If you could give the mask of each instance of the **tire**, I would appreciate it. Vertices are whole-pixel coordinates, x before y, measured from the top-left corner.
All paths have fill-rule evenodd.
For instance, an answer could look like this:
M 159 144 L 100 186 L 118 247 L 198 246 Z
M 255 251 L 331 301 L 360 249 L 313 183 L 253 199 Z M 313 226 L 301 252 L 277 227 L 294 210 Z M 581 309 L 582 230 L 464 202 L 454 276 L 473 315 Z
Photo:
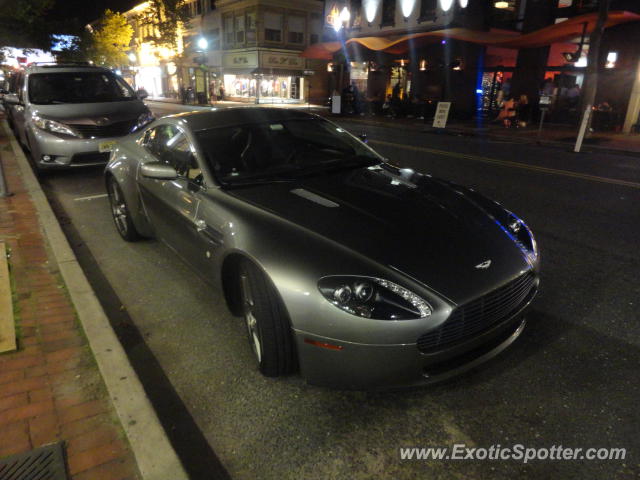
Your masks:
M 122 191 L 118 183 L 114 177 L 109 177 L 107 184 L 108 193 L 112 216 L 117 230 L 121 237 L 128 242 L 132 242 L 141 239 L 141 236 L 135 227 L 131 219 L 130 211 Z
M 289 374 L 295 371 L 297 362 L 290 324 L 284 307 L 275 289 L 264 274 L 259 270 L 257 266 L 249 261 L 243 261 L 239 270 L 240 290 L 244 317 L 249 341 L 259 366 L 259 370 L 264 376 L 275 377 Z

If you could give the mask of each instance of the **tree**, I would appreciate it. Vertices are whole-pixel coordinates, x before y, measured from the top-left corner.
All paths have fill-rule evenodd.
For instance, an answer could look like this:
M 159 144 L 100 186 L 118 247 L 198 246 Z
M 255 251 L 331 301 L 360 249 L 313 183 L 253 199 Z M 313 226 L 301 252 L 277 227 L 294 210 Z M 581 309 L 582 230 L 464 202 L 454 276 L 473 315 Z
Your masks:
M 185 7 L 185 0 L 150 0 L 150 13 L 146 18 L 147 22 L 153 25 L 157 28 L 157 35 L 150 40 L 157 45 L 166 46 L 173 48 L 177 47 L 178 29 L 180 27 L 187 26 L 190 20 L 190 17 Z
M 50 49 L 51 43 L 52 23 L 45 21 L 45 15 L 53 6 L 53 0 L 0 0 L 0 45 L 17 47 Z
M 117 66 L 128 62 L 126 51 L 128 48 L 133 35 L 133 29 L 129 24 L 125 16 L 119 13 L 107 9 L 97 23 L 96 26 L 91 28 L 91 34 L 81 42 L 80 50 L 86 50 L 86 56 L 95 63 L 99 65 L 110 66 Z

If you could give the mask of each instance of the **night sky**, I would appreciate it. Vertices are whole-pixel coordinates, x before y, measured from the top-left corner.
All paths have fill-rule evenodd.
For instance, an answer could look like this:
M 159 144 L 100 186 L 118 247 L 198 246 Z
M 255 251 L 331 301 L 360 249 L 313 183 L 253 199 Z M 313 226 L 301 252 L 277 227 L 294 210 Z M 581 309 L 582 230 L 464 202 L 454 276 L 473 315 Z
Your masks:
M 48 16 L 56 20 L 76 19 L 82 26 L 98 18 L 104 10 L 108 8 L 113 10 L 123 12 L 140 3 L 144 0 L 55 0 L 55 6 L 50 12 Z

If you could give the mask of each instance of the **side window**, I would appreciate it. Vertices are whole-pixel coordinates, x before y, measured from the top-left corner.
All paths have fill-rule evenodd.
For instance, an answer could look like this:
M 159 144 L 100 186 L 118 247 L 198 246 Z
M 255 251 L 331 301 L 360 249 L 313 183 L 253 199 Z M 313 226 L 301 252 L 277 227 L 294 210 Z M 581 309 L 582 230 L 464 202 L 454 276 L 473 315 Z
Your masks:
M 197 184 L 200 184 L 202 180 L 202 173 L 195 156 L 195 151 L 188 139 L 183 133 L 179 133 L 176 140 L 172 143 L 167 160 L 176 170 L 180 176 L 185 177 Z
M 151 129 L 144 143 L 147 150 L 155 156 L 159 161 L 167 163 L 166 156 L 171 144 L 170 143 L 173 138 L 181 132 L 174 125 L 160 125 L 152 129 Z

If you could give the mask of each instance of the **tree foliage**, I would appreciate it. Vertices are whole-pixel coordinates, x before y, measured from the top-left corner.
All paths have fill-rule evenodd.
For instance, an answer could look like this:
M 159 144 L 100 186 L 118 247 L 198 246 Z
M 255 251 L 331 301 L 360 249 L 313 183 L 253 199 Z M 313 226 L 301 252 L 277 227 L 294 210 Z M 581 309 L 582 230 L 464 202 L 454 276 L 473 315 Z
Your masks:
M 51 45 L 52 23 L 45 20 L 45 15 L 53 6 L 55 0 L 0 0 L 0 46 L 7 46 L 48 49 Z
M 157 45 L 167 46 L 175 48 L 177 44 L 177 34 L 179 26 L 187 26 L 189 22 L 190 18 L 185 6 L 185 0 L 150 0 L 150 12 L 145 20 L 155 26 L 157 30 L 156 37 L 149 39 Z
M 133 29 L 124 15 L 107 9 L 92 29 L 91 34 L 81 39 L 80 50 L 84 50 L 87 58 L 94 61 L 97 65 L 114 66 L 121 65 L 128 62 L 126 52 L 129 47 L 133 34 Z

